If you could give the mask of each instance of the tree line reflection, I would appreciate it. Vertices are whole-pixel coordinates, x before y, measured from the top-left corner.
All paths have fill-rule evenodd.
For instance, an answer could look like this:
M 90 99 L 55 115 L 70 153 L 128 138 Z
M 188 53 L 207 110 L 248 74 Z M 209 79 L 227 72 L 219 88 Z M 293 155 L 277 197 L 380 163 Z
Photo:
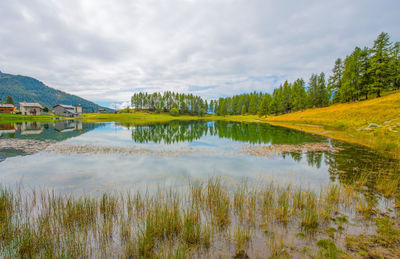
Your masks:
M 166 124 L 155 124 L 143 126 L 139 126 L 132 128 L 132 139 L 138 143 L 147 143 L 152 142 L 157 143 L 172 144 L 180 142 L 184 142 L 197 140 L 204 136 L 217 136 L 220 138 L 224 138 L 251 144 L 297 144 L 321 142 L 326 141 L 326 138 L 284 128 L 273 127 L 267 124 L 253 123 L 237 123 L 220 121 L 214 122 L 195 121 L 191 122 L 174 122 Z
M 194 121 L 192 122 L 175 122 L 167 124 L 156 124 L 144 126 L 136 126 L 132 128 L 132 139 L 138 143 L 147 143 L 151 142 L 158 143 L 171 144 L 188 141 L 194 141 L 199 139 L 204 136 L 215 136 L 251 144 L 300 144 L 322 142 L 328 141 L 326 138 L 319 136 L 284 128 L 271 126 L 267 124 L 253 123 L 237 123 L 220 121 L 214 122 Z M 330 177 L 333 182 L 338 182 L 342 184 L 353 185 L 367 193 L 374 194 L 378 191 L 382 192 L 383 185 L 387 182 L 400 181 L 400 176 L 398 168 L 399 162 L 397 159 L 389 158 L 383 154 L 367 148 L 334 140 L 330 140 L 331 145 L 340 149 L 335 151 L 303 152 L 290 152 L 282 153 L 283 158 L 289 157 L 298 162 L 306 161 L 309 166 L 320 168 L 323 166 L 327 166 Z

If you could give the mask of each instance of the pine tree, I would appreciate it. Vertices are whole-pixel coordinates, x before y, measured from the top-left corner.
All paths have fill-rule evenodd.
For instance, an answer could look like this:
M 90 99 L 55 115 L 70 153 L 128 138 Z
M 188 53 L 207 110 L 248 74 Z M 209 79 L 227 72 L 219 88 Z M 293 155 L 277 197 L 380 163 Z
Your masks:
M 282 101 L 283 113 L 287 113 L 291 111 L 292 107 L 291 92 L 291 86 L 286 80 L 282 87 Z
M 273 94 L 270 106 L 270 113 L 273 114 L 277 115 L 283 113 L 282 96 L 282 86 L 272 92 L 274 93 Z
M 367 98 L 370 91 L 369 75 L 367 72 L 370 64 L 369 59 L 369 52 L 367 48 L 361 49 L 357 46 L 354 51 L 350 55 L 346 57 L 342 76 L 342 85 L 338 92 L 340 96 L 340 100 L 343 102 L 355 101 L 359 99 L 362 95 Z
M 326 84 L 325 77 L 325 75 L 322 71 L 318 77 L 318 102 L 317 106 L 320 107 L 324 107 L 329 105 L 329 101 L 330 97 Z
M 14 105 L 14 102 L 12 97 L 11 96 L 7 96 L 5 103 L 6 104 L 10 104 Z
M 269 114 L 269 108 L 271 100 L 271 96 L 269 94 L 265 94 L 261 102 L 259 109 L 258 114 L 260 117 L 265 116 Z
M 391 50 L 390 67 L 391 73 L 391 77 L 390 82 L 391 80 L 394 89 L 400 89 L 400 42 L 396 42 Z
M 241 109 L 241 115 L 245 115 L 246 113 L 246 107 L 244 104 Z
M 291 91 L 292 108 L 294 111 L 303 110 L 306 106 L 306 97 L 307 97 L 305 89 L 305 83 L 303 79 L 298 79 L 293 83 Z
M 253 115 L 257 114 L 257 99 L 255 95 L 253 93 L 250 98 L 250 102 L 248 112 Z
M 227 108 L 225 100 L 222 98 L 220 98 L 218 108 L 218 113 L 216 113 L 220 116 L 225 116 L 227 113 Z
M 309 86 L 307 92 L 307 101 L 308 105 L 307 106 L 311 108 L 313 107 L 317 107 L 318 101 L 318 75 L 314 74 L 312 74 L 309 81 Z
M 381 97 L 381 91 L 389 88 L 390 76 L 390 50 L 391 46 L 389 34 L 382 32 L 374 42 L 373 46 L 370 50 L 371 55 L 370 64 L 368 71 L 371 81 L 370 85 L 372 90 L 376 93 L 377 97 Z
M 328 84 L 328 89 L 332 94 L 333 92 L 333 103 L 339 102 L 340 100 L 339 91 L 342 85 L 342 84 L 343 64 L 341 59 L 339 58 L 335 61 L 335 65 L 332 71 L 333 74 L 329 77 Z

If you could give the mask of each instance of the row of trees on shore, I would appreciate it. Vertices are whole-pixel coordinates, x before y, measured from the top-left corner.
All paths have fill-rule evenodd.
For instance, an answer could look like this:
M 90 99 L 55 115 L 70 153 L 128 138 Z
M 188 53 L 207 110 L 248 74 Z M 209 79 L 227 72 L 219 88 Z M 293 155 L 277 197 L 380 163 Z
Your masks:
M 181 114 L 192 114 L 201 115 L 207 112 L 215 113 L 219 115 L 256 114 L 260 116 L 282 114 L 314 107 L 324 107 L 335 103 L 356 101 L 367 99 L 372 96 L 380 97 L 382 92 L 400 89 L 400 42 L 390 43 L 390 36 L 386 33 L 382 32 L 375 41 L 371 48 L 366 47 L 362 48 L 356 47 L 353 52 L 344 59 L 338 58 L 335 63 L 332 73 L 327 80 L 324 73 L 312 74 L 307 84 L 301 77 L 293 82 L 286 81 L 274 90 L 272 94 L 259 92 L 237 95 L 216 100 L 212 100 L 208 103 L 200 97 L 189 94 L 182 94 L 171 92 L 149 94 L 145 93 L 137 93 L 132 96 L 132 105 L 137 109 L 147 109 L 155 111 L 163 111 L 167 112 L 174 108 Z
M 178 93 L 167 91 L 168 92 L 160 93 L 156 92 L 151 94 L 139 92 L 134 94 L 131 99 L 132 106 L 133 106 L 137 109 L 144 110 L 148 110 L 158 112 L 168 112 L 175 111 L 181 113 L 181 114 L 202 115 L 208 110 L 208 105 L 207 100 L 203 100 L 201 97 L 190 94 L 186 94 Z

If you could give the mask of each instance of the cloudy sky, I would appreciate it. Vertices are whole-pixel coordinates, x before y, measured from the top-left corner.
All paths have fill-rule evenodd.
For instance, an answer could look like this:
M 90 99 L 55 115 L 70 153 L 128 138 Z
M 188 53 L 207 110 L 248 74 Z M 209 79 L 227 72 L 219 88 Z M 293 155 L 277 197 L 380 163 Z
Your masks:
M 2 72 L 32 76 L 55 88 L 77 95 L 107 106 L 128 101 L 133 92 L 144 91 L 149 92 L 171 90 L 196 94 L 208 99 L 257 90 L 270 92 L 286 79 L 291 80 L 301 77 L 308 79 L 312 73 L 330 72 L 336 58 L 343 57 L 352 51 L 355 46 L 370 46 L 379 33 L 383 31 L 390 33 L 392 41 L 400 41 L 400 0 L 329 0 L 275 1 L 267 0 L 72 0 L 0 0 L 0 68 Z

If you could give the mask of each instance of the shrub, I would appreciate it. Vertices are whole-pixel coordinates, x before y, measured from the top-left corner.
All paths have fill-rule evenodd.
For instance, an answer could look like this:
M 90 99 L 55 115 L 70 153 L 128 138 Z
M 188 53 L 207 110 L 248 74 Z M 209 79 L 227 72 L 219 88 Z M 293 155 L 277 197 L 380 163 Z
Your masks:
M 179 114 L 179 112 L 177 108 L 172 108 L 169 113 L 171 116 L 178 116 Z

